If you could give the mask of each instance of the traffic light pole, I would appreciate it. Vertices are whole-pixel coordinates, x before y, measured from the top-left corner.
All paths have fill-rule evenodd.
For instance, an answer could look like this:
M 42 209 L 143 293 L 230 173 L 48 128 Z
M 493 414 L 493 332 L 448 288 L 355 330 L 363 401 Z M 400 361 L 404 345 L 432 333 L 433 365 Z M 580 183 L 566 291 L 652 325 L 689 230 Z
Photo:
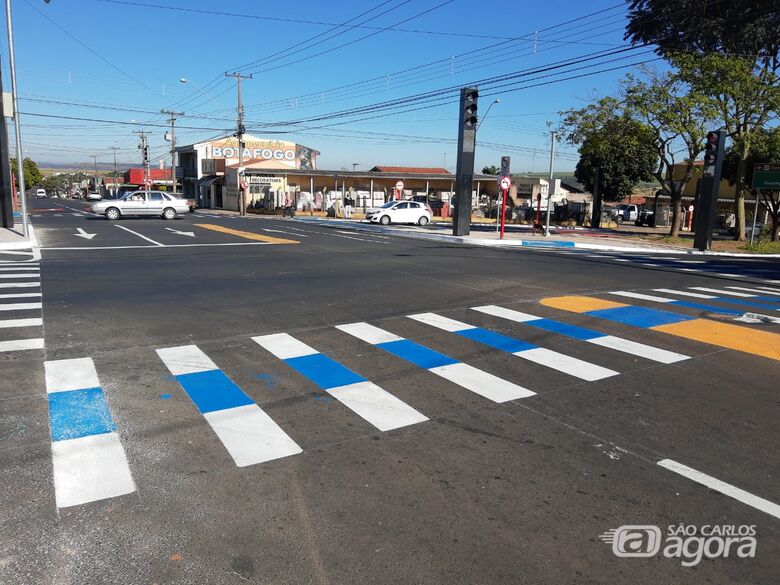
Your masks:
M 478 89 L 474 87 L 461 88 L 458 140 L 458 147 L 456 173 L 456 204 L 453 210 L 453 235 L 458 236 L 468 235 L 470 231 L 473 177 L 474 170 L 477 118 L 477 109 Z
M 701 190 L 699 198 L 699 208 L 697 209 L 694 239 L 694 247 L 701 251 L 711 249 L 712 235 L 717 209 L 717 203 L 724 156 L 726 131 L 720 130 L 708 133 L 705 154 L 705 165 L 701 185 Z

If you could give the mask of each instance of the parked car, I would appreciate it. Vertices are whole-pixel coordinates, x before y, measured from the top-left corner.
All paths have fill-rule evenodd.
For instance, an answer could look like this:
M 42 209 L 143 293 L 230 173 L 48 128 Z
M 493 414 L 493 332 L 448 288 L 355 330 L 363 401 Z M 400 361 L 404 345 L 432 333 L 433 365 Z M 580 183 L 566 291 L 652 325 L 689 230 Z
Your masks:
M 86 199 L 89 201 L 101 201 L 102 197 L 100 193 L 96 192 L 91 192 L 87 194 Z
M 46 190 L 41 188 L 36 190 L 36 198 L 41 199 L 46 198 Z
M 385 225 L 392 223 L 402 223 L 424 225 L 428 224 L 431 220 L 432 213 L 429 207 L 423 203 L 412 201 L 391 201 L 378 208 L 372 208 L 367 212 L 366 217 L 370 222 Z
M 108 200 L 97 203 L 92 206 L 92 213 L 106 216 L 110 220 L 116 220 L 123 216 L 158 216 L 170 220 L 175 219 L 177 215 L 189 212 L 189 205 L 187 201 L 160 191 L 137 191 L 128 193 L 118 200 Z
M 621 223 L 624 221 L 636 221 L 639 216 L 639 206 L 633 204 L 629 205 L 625 204 L 624 205 L 620 205 L 618 209 L 617 222 Z
M 654 227 L 654 211 L 646 209 L 641 209 L 639 215 L 635 221 L 636 226 L 643 226 Z

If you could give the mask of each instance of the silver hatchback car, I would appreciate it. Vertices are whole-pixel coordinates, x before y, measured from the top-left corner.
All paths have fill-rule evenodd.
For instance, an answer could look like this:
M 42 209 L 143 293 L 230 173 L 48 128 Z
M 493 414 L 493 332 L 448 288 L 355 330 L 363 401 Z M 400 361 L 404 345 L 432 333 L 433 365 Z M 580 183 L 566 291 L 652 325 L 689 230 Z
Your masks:
M 171 220 L 176 218 L 177 214 L 183 214 L 189 212 L 190 208 L 187 201 L 169 193 L 158 191 L 137 191 L 128 193 L 117 200 L 108 200 L 92 205 L 92 212 L 99 215 L 105 215 L 108 220 L 115 220 L 127 215 L 140 216 L 157 216 Z

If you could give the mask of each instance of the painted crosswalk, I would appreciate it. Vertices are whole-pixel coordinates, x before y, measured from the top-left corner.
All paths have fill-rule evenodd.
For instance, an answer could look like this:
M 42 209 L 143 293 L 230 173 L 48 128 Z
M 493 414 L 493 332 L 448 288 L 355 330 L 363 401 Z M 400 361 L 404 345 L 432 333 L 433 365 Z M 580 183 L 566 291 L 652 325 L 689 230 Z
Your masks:
M 289 366 L 316 384 L 337 400 L 380 430 L 385 431 L 427 421 L 427 417 L 375 384 L 330 358 L 285 333 L 253 337 L 254 341 L 283 361 Z
M 156 349 L 157 354 L 184 390 L 220 440 L 238 467 L 242 467 L 260 463 L 300 453 L 302 449 L 247 395 L 200 349 L 194 345 Z
M 26 352 L 44 349 L 44 340 L 42 336 L 42 295 L 40 291 L 40 267 L 38 261 L 0 264 L 0 355 L 14 355 L 18 352 Z

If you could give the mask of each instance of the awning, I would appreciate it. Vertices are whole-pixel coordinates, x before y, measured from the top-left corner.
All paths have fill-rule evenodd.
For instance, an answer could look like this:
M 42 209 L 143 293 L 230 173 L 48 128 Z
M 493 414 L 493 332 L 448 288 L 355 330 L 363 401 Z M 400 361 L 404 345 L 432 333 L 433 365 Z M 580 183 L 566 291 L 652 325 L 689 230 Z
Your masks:
M 199 187 L 209 187 L 215 182 L 223 178 L 223 176 L 206 176 L 201 178 L 198 182 Z

